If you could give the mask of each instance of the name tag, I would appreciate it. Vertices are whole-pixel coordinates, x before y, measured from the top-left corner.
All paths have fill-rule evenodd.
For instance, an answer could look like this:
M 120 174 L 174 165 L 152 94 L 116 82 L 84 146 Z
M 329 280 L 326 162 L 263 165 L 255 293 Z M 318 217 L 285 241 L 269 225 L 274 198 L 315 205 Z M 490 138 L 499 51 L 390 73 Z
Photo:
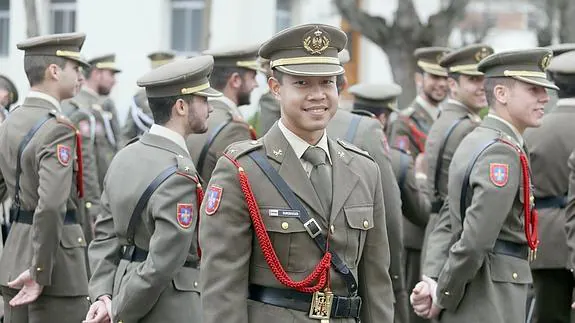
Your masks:
M 274 209 L 270 209 L 269 212 L 269 216 L 272 217 L 298 217 L 300 216 L 300 212 L 297 210 L 290 210 Z

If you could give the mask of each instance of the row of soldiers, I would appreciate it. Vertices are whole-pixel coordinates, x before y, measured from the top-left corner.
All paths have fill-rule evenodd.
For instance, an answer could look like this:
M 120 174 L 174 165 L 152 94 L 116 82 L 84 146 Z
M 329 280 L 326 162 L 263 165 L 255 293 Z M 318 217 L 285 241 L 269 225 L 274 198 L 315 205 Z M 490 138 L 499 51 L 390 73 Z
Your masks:
M 566 246 L 565 222 L 553 225 L 553 232 L 537 234 L 537 207 L 540 223 L 560 222 L 567 199 L 567 159 L 574 147 L 568 135 L 570 101 L 561 101 L 532 136 L 524 129 L 539 125 L 548 96 L 545 89 L 557 89 L 546 73 L 551 71 L 561 99 L 568 97 L 574 57 L 566 53 L 553 59 L 551 49 L 537 49 L 494 54 L 491 47 L 481 44 L 454 50 L 433 47 L 416 50 L 418 96 L 408 108 L 398 111 L 395 102 L 402 89 L 394 84 L 356 84 L 347 89 L 354 97 L 352 112 L 339 109 L 339 94 L 348 87 L 343 66 L 348 60 L 345 32 L 329 25 L 311 24 L 285 29 L 260 46 L 208 50 L 199 57 L 162 63 L 137 81 L 144 89 L 136 94 L 125 128 L 130 138 L 118 139 L 120 131 L 113 103 L 108 97 L 118 71 L 112 55 L 86 62 L 79 53 L 85 38 L 83 34 L 57 34 L 30 39 L 17 45 L 25 51 L 24 66 L 32 88 L 21 107 L 14 108 L 0 129 L 2 195 L 12 197 L 11 228 L 0 262 L 0 280 L 7 322 L 170 322 L 174 321 L 231 322 L 359 322 L 410 322 L 441 317 L 440 321 L 524 322 L 527 288 L 531 281 L 528 249 L 553 249 L 539 254 L 540 267 L 534 267 L 537 322 L 570 316 L 572 278 L 566 252 L 558 256 L 557 245 Z M 259 118 L 260 139 L 237 108 L 248 103 L 258 70 L 267 73 L 269 92 L 263 96 Z M 489 105 L 490 113 L 482 122 L 478 111 Z M 546 256 L 562 258 L 552 265 L 543 260 Z M 81 65 L 87 78 L 79 88 Z M 409 292 L 414 310 L 409 311 Z

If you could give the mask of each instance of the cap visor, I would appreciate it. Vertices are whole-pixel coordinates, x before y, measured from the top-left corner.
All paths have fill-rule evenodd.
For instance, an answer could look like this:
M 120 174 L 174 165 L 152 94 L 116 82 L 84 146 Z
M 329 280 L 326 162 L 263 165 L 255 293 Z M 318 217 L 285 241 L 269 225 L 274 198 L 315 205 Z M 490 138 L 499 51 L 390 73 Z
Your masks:
M 223 95 L 222 93 L 210 87 L 208 88 L 191 94 L 201 96 L 208 97 L 219 97 Z
M 439 70 L 425 67 L 421 67 L 423 71 L 429 74 L 435 75 L 438 76 L 446 77 L 448 76 L 447 71 L 443 70 Z
M 513 77 L 513 78 L 523 82 L 540 86 L 550 89 L 556 90 L 560 90 L 559 89 L 554 83 L 550 81 L 545 78 L 534 77 L 514 76 Z
M 327 64 L 300 64 L 298 65 L 292 65 L 278 66 L 274 68 L 284 73 L 292 75 L 301 76 L 333 76 L 340 75 L 344 73 L 344 69 L 341 65 Z
M 485 74 L 477 70 L 463 70 L 461 71 L 455 72 L 463 75 L 474 76 L 482 76 Z
M 66 56 L 65 58 L 76 62 L 80 64 L 81 66 L 85 68 L 89 68 L 91 66 L 87 61 L 83 60 L 80 58 L 70 57 Z

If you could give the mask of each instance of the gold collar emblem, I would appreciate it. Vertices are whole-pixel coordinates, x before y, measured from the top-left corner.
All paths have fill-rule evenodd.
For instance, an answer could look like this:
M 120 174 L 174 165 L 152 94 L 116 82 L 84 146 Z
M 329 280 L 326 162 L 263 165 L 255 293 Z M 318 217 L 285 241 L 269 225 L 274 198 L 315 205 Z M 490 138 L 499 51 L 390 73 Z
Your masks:
M 304 48 L 312 55 L 321 55 L 325 49 L 327 49 L 330 43 L 330 41 L 326 33 L 320 30 L 318 26 L 314 31 L 309 33 L 304 37 L 303 44 Z

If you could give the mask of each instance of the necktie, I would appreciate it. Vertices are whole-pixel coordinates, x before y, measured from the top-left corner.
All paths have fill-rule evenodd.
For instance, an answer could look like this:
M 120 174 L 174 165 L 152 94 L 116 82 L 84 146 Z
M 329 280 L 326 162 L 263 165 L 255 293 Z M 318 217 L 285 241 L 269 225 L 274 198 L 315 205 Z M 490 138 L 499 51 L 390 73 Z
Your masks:
M 319 198 L 325 213 L 325 218 L 329 220 L 329 215 L 331 211 L 332 197 L 332 189 L 331 170 L 327 162 L 327 155 L 325 151 L 319 147 L 311 146 L 304 152 L 302 157 L 304 160 L 310 162 L 313 166 L 310 176 L 311 182 Z

